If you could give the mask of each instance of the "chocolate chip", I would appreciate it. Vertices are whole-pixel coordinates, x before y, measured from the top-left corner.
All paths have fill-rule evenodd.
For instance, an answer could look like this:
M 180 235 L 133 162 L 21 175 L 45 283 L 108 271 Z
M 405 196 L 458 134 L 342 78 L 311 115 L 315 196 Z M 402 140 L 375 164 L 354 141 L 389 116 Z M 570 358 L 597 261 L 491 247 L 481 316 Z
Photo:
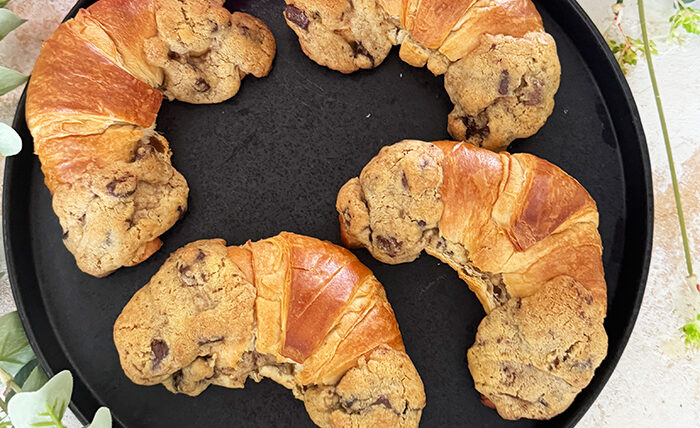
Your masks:
M 370 60 L 372 68 L 375 66 L 375 62 L 374 58 L 364 46 L 361 42 L 351 41 L 349 43 L 353 51 L 355 57 L 361 55 L 366 57 Z
M 178 220 L 181 220 L 184 216 L 187 211 L 187 207 L 179 206 L 177 208 L 178 214 L 179 212 Z
M 180 275 L 181 281 L 187 286 L 192 286 L 197 285 L 197 281 L 191 271 L 191 265 L 183 265 L 178 267 L 178 271 Z
M 149 137 L 149 142 L 148 144 L 153 147 L 156 151 L 160 153 L 164 153 L 166 149 L 165 146 L 160 139 L 154 136 Z
M 121 198 L 125 198 L 131 196 L 135 191 L 134 175 L 127 174 L 121 177 L 116 178 L 106 185 L 106 190 L 111 196 Z
M 405 189 L 410 190 L 410 189 L 407 177 L 405 173 L 406 172 L 402 172 L 402 184 Z
M 172 60 L 178 60 L 180 59 L 180 55 L 177 53 L 173 51 L 169 51 L 168 54 L 168 58 Z
M 498 93 L 502 95 L 506 95 L 508 92 L 510 78 L 509 77 L 509 73 L 507 70 L 503 70 L 501 74 L 501 78 Z
M 154 370 L 158 369 L 159 365 L 163 360 L 169 353 L 169 348 L 165 341 L 158 339 L 153 339 L 150 346 L 153 354 L 153 362 L 152 366 Z
M 343 400 L 342 405 L 344 408 L 349 409 L 357 402 L 357 399 L 353 397 L 349 400 Z
M 403 243 L 399 241 L 393 236 L 387 236 L 377 235 L 376 237 L 377 245 L 391 257 L 395 257 L 400 250 L 401 250 Z
M 200 248 L 198 251 L 197 257 L 196 255 L 195 261 L 199 261 L 203 260 L 206 256 L 206 255 Z
M 194 86 L 195 90 L 201 93 L 206 92 L 210 90 L 210 86 L 206 80 L 200 77 L 195 80 Z
M 545 407 L 549 407 L 549 405 L 546 400 L 542 397 L 540 397 L 540 399 L 538 401 L 541 405 Z
M 217 32 L 219 29 L 219 27 L 217 23 L 213 23 L 212 29 L 212 33 Z
M 182 370 L 179 370 L 172 375 L 173 385 L 175 389 L 179 391 L 179 388 L 183 378 L 183 375 Z
M 393 406 L 391 405 L 390 401 L 385 395 L 381 395 L 372 405 L 381 405 L 385 407 L 393 410 Z
M 516 309 L 520 309 L 522 305 L 521 298 L 519 297 L 515 299 L 515 303 Z
M 422 228 L 426 226 L 426 222 L 423 220 L 419 220 L 417 223 L 419 226 L 420 227 Z
M 202 346 L 223 341 L 225 339 L 222 337 L 216 337 L 212 338 L 200 339 L 198 342 L 198 346 Z
M 155 150 L 155 152 L 164 153 L 166 149 L 165 146 L 160 139 L 155 136 L 151 136 L 147 143 L 139 142 L 135 149 L 132 161 L 140 160 L 148 156 L 153 154 Z
M 247 37 L 249 33 L 249 27 L 245 26 L 241 26 L 240 28 L 239 26 L 239 31 L 242 36 L 246 36 Z
M 310 22 L 305 12 L 302 10 L 291 4 L 286 7 L 285 11 L 285 15 L 287 19 L 303 29 L 307 30 Z
M 536 79 L 531 82 L 532 87 L 532 91 L 530 93 L 528 99 L 523 100 L 523 104 L 527 106 L 534 106 L 542 103 L 543 99 L 543 91 L 544 83 L 540 80 Z
M 481 120 L 478 122 L 484 122 L 481 125 L 477 123 L 477 118 L 468 115 L 461 118 L 464 125 L 466 129 L 465 132 L 465 139 L 468 139 L 473 136 L 477 136 L 482 138 L 486 138 L 490 134 L 490 130 L 488 125 L 485 120 Z

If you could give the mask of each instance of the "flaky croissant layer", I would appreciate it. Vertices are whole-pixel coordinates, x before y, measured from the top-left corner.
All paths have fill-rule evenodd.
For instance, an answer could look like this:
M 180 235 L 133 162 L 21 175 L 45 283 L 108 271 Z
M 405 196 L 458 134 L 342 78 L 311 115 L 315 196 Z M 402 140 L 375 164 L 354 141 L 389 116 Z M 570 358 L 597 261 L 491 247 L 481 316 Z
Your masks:
M 170 391 L 198 395 L 210 384 L 241 389 L 248 378 L 258 381 L 269 378 L 292 390 L 295 397 L 303 401 L 313 421 L 321 427 L 417 426 L 425 403 L 423 383 L 405 351 L 394 315 L 380 283 L 348 250 L 323 241 L 289 233 L 283 233 L 275 237 L 227 249 L 224 241 L 215 239 L 194 242 L 173 253 L 149 283 L 136 293 L 115 322 L 114 339 L 124 372 L 135 383 L 146 385 L 163 383 Z
M 380 261 L 393 264 L 413 261 L 424 251 L 449 264 L 477 295 L 487 314 L 479 327 L 474 345 L 468 352 L 469 366 L 477 388 L 496 408 L 501 416 L 508 419 L 529 418 L 548 419 L 565 410 L 579 391 L 588 384 L 607 351 L 607 338 L 603 325 L 606 309 L 606 286 L 601 258 L 602 246 L 598 230 L 598 214 L 595 202 L 577 181 L 549 162 L 527 154 L 495 153 L 463 143 L 443 141 L 433 143 L 407 140 L 384 148 L 362 171 L 359 177 L 351 179 L 339 191 L 336 206 L 339 214 L 342 242 L 350 248 L 365 247 Z

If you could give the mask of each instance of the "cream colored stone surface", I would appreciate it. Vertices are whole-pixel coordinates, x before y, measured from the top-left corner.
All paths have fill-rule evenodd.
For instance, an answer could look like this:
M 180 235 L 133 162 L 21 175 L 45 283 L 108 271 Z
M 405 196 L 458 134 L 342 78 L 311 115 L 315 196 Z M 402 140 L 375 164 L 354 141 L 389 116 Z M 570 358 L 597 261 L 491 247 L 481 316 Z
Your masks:
M 634 332 L 616 370 L 593 406 L 580 422 L 579 427 L 622 426 L 645 427 L 683 427 L 700 426 L 700 360 L 697 352 L 687 352 L 682 345 L 678 328 L 700 310 L 700 294 L 684 285 L 684 266 L 677 220 L 665 153 L 646 67 L 643 61 L 629 73 L 628 79 L 640 111 L 648 141 L 654 180 L 655 214 L 654 248 L 646 294 Z M 660 52 L 655 61 L 679 175 L 694 258 L 700 270 L 700 255 L 696 243 L 700 241 L 700 36 L 679 46 L 667 41 L 670 0 L 647 1 L 652 35 Z M 43 41 L 72 6 L 74 0 L 11 0 L 8 7 L 29 21 L 0 43 L 0 64 L 29 73 Z M 603 33 L 609 28 L 611 0 L 581 0 L 580 2 Z M 22 88 L 0 98 L 0 120 L 10 124 Z M 639 37 L 636 3 L 629 0 L 624 20 L 630 36 Z M 12 310 L 14 306 L 6 276 L 0 278 L 0 314 Z M 5 271 L 4 256 L 0 256 L 0 271 Z M 73 417 L 67 426 L 77 428 L 78 424 Z

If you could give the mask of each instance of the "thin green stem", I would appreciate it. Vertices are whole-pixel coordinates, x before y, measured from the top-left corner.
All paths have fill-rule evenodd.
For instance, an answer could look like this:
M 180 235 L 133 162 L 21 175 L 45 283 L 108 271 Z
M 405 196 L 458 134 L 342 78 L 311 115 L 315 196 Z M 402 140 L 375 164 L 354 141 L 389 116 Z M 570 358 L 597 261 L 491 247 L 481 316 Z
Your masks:
M 638 0 L 639 17 L 644 45 L 644 51 L 646 58 L 653 89 L 664 140 L 670 171 L 676 206 L 678 215 L 681 234 L 688 274 L 688 276 L 693 276 L 693 270 L 690 251 L 679 189 L 668 131 L 654 69 L 646 25 L 644 4 L 643 0 Z
M 7 404 L 4 400 L 0 399 L 0 409 L 5 413 L 3 414 L 8 415 L 8 411 Z

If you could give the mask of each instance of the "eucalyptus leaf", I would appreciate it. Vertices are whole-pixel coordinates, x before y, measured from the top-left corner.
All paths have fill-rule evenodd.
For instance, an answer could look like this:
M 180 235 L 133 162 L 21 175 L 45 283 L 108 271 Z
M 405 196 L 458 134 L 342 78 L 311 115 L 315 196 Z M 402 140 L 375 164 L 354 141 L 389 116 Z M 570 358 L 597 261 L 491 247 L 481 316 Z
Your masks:
M 22 142 L 21 138 L 13 128 L 4 123 L 0 122 L 0 154 L 4 156 L 13 156 L 20 152 L 22 146 Z M 3 333 L 0 329 L 0 336 Z M 0 356 L 2 356 L 1 351 Z
M 14 377 L 20 370 L 25 365 L 35 358 L 34 353 L 29 344 L 17 312 L 13 311 L 0 317 L 0 367 Z M 0 147 L 3 143 L 3 134 L 0 127 Z
M 38 363 L 36 359 L 32 359 L 32 360 L 22 367 L 14 377 L 14 382 L 21 388 L 26 380 L 37 365 Z
M 48 378 L 41 367 L 37 365 L 32 371 L 27 379 L 22 386 L 23 392 L 31 392 L 39 390 L 43 386 L 48 382 Z
M 15 395 L 8 405 L 8 414 L 15 428 L 29 428 L 39 426 L 44 427 L 65 428 L 61 422 L 71 398 L 73 383 L 73 377 L 69 371 L 65 370 L 52 377 L 43 387 L 34 392 L 22 392 Z
M 26 20 L 17 17 L 14 13 L 7 9 L 0 9 L 0 40 L 3 38 L 13 30 L 23 24 Z
M 14 89 L 22 84 L 27 81 L 28 77 L 14 70 L 10 69 L 6 67 L 0 66 L 0 96 L 1 96 Z
M 93 419 L 92 423 L 83 428 L 112 428 L 112 419 L 110 411 L 107 407 L 100 407 L 96 413 Z

